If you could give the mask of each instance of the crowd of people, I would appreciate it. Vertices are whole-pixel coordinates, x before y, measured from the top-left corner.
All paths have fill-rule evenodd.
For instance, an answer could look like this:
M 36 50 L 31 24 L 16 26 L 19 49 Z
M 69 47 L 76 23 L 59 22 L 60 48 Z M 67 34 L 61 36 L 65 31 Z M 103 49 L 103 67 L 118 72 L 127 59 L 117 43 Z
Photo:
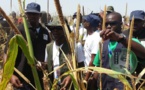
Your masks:
M 106 74 L 104 74 L 100 77 L 98 72 L 88 72 L 86 68 L 91 66 L 92 67 L 102 67 L 108 69 L 115 70 L 115 71 L 124 73 L 125 64 L 126 60 L 126 56 L 129 38 L 130 29 L 130 25 L 134 17 L 133 36 L 131 40 L 131 52 L 129 60 L 130 62 L 128 70 L 133 75 L 137 76 L 142 70 L 145 66 L 145 36 L 144 26 L 145 14 L 144 10 L 135 10 L 130 13 L 129 23 L 128 30 L 123 30 L 122 28 L 125 22 L 123 22 L 123 16 L 118 12 L 114 10 L 113 6 L 108 6 L 106 12 L 100 13 L 92 13 L 83 16 L 80 12 L 79 36 L 78 40 L 74 43 L 75 47 L 76 60 L 78 68 L 85 67 L 85 71 L 83 73 L 83 77 L 84 81 L 88 84 L 87 90 L 96 90 L 100 88 L 99 86 L 100 78 L 102 78 L 102 90 L 113 90 L 115 89 L 120 90 L 124 90 L 124 84 L 117 79 L 113 78 Z M 71 49 L 67 40 L 64 28 L 60 23 L 60 21 L 54 21 L 51 16 L 51 15 L 46 13 L 45 11 L 41 11 L 41 6 L 37 3 L 32 2 L 27 5 L 25 12 L 27 19 L 28 23 L 28 27 L 32 43 L 34 55 L 36 60 L 40 62 L 42 67 L 49 72 L 55 71 L 47 76 L 50 78 L 50 82 L 53 83 L 53 81 L 57 79 L 63 74 L 69 70 L 68 63 L 64 54 L 69 57 L 71 56 Z M 28 62 L 21 49 L 22 48 L 18 48 L 18 53 L 15 65 L 15 67 L 27 77 L 33 85 L 35 85 L 31 67 L 27 62 Z M 16 90 L 33 90 L 33 88 L 26 82 L 15 72 L 14 72 L 10 80 L 10 82 Z M 57 90 L 74 90 L 73 84 L 71 88 L 70 87 L 72 80 L 70 75 L 66 75 L 58 81 L 57 86 Z M 17 19 L 15 11 L 9 14 L 12 21 L 18 28 L 18 29 L 26 40 L 26 35 L 22 18 Z M 72 26 L 68 24 L 67 19 L 64 20 L 67 26 L 69 33 L 76 33 L 77 16 L 77 12 L 75 12 L 72 18 L 73 22 Z M 42 78 L 43 78 L 43 71 L 38 68 L 37 72 L 39 77 L 42 90 L 44 90 L 44 86 Z M 0 23 L 2 27 L 9 27 L 8 23 L 3 20 L 3 16 L 0 15 Z M 102 29 L 103 18 L 103 14 L 106 14 L 105 30 L 103 27 Z M 9 38 L 7 44 L 14 35 L 13 31 L 7 33 L 9 34 Z M 103 40 L 102 51 L 100 54 L 99 43 Z M 69 62 L 72 63 L 71 58 L 69 58 Z M 137 57 L 137 62 L 136 62 L 134 57 Z M 127 78 L 128 82 L 132 80 Z M 145 79 L 145 75 L 141 78 Z M 140 87 L 136 84 L 136 88 Z M 133 66 L 135 61 L 135 66 L 137 67 Z M 7 51 L 4 52 L 7 54 Z M 129 84 L 132 86 L 132 83 Z M 58 67 L 63 66 L 60 68 Z M 101 60 L 102 57 L 102 62 Z

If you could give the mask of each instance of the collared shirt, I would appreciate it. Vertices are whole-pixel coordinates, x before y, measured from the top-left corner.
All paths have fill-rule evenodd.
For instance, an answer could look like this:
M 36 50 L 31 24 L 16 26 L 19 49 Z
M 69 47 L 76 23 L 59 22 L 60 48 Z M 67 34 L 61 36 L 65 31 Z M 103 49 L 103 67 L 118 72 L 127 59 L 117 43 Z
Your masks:
M 60 50 L 58 49 L 62 48 L 63 44 L 59 46 L 55 44 L 57 43 L 55 41 L 53 44 L 53 51 L 52 49 L 53 53 L 52 51 L 53 55 L 52 53 L 53 59 L 53 68 L 54 70 L 58 68 L 60 64 L 59 60 Z M 58 78 L 60 75 L 60 70 L 56 70 L 54 73 L 54 78 Z M 47 50 L 46 48 L 45 51 L 45 62 L 47 62 L 47 56 L 48 58 Z

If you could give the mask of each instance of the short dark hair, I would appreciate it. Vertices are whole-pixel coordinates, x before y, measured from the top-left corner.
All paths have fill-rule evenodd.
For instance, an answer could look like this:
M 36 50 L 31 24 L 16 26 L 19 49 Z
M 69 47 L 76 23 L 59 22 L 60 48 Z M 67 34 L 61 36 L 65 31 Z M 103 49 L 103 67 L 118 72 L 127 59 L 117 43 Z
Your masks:
M 112 15 L 116 15 L 121 23 L 122 21 L 122 15 L 120 13 L 116 12 L 112 12 L 112 13 L 107 14 L 107 16 Z

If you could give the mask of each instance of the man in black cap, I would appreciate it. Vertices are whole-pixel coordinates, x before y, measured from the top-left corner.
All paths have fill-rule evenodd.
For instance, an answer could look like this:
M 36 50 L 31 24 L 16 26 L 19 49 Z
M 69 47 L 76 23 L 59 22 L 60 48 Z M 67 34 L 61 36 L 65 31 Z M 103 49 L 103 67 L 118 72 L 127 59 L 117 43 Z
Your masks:
M 134 22 L 133 33 L 133 37 L 138 39 L 144 47 L 145 45 L 145 29 L 144 24 L 145 12 L 142 10 L 134 10 L 136 11 L 132 11 L 130 15 L 130 25 L 133 17 L 134 17 Z M 145 69 L 145 64 L 144 66 L 145 63 L 141 62 L 142 63 L 138 63 L 138 66 L 136 70 L 136 74 L 138 75 L 143 69 L 144 67 Z M 123 32 L 128 38 L 130 30 L 130 29 L 126 30 Z M 145 59 L 138 58 L 139 61 L 143 61 Z M 145 75 L 142 77 L 145 78 Z M 138 85 L 137 86 L 138 88 Z
M 138 38 L 141 42 L 142 44 L 144 40 L 145 42 L 145 31 L 144 24 L 145 12 L 141 10 L 134 10 L 136 11 L 132 11 L 130 15 L 130 25 L 133 17 L 134 15 L 134 24 L 133 33 L 133 37 Z M 129 31 L 130 29 L 127 30 L 123 32 L 127 37 L 129 35 Z
M 29 31 L 31 38 L 33 49 L 34 55 L 36 59 L 37 60 L 41 62 L 45 61 L 44 60 L 45 55 L 45 51 L 46 43 L 47 45 L 50 41 L 50 38 L 47 30 L 43 27 L 42 26 L 39 22 L 39 19 L 41 15 L 40 10 L 40 5 L 36 3 L 32 3 L 34 2 L 28 4 L 25 12 L 28 19 L 28 25 Z M 23 54 L 21 49 L 19 49 L 18 54 L 16 61 L 15 67 L 21 71 L 30 81 L 34 86 L 34 77 L 33 77 L 30 65 L 28 65 L 27 61 Z M 10 81 L 14 87 L 19 88 L 19 90 L 32 90 L 34 89 L 23 80 L 24 79 L 19 78 L 19 76 L 18 75 L 14 73 Z M 18 27 L 18 28 L 26 40 L 26 36 L 23 24 Z M 42 71 L 38 71 L 39 78 L 41 85 L 41 87 L 43 87 L 43 83 L 42 79 L 43 75 Z M 43 88 L 41 89 L 43 90 Z
M 97 30 L 97 26 L 98 27 L 101 20 L 100 19 L 98 16 L 91 14 L 88 15 L 83 17 L 83 19 L 82 23 L 84 27 L 85 29 L 86 27 L 87 32 L 88 36 L 87 34 L 86 40 L 84 45 L 84 49 L 85 61 L 84 60 L 85 64 L 86 67 L 91 66 L 93 65 L 93 61 L 96 54 L 99 49 L 99 42 L 101 39 L 99 35 L 99 30 Z M 98 83 L 96 81 L 94 76 L 92 80 L 89 80 L 89 78 L 91 74 L 92 73 L 88 72 L 87 73 L 85 77 L 85 80 L 90 82 L 88 82 L 88 85 L 91 86 L 86 89 L 89 90 L 96 90 L 97 88 L 96 84 Z

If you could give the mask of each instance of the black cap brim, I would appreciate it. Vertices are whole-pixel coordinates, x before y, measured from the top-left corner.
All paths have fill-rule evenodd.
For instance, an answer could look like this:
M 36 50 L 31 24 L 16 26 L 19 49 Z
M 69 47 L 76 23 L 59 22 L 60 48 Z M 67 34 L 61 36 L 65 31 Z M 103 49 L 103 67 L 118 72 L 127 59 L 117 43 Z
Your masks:
M 63 27 L 60 25 L 46 25 L 46 26 L 50 31 L 54 29 L 52 28 L 59 27 Z
M 134 19 L 138 19 L 143 20 L 145 19 L 140 17 L 134 16 Z M 132 20 L 132 17 L 130 17 L 130 20 Z

